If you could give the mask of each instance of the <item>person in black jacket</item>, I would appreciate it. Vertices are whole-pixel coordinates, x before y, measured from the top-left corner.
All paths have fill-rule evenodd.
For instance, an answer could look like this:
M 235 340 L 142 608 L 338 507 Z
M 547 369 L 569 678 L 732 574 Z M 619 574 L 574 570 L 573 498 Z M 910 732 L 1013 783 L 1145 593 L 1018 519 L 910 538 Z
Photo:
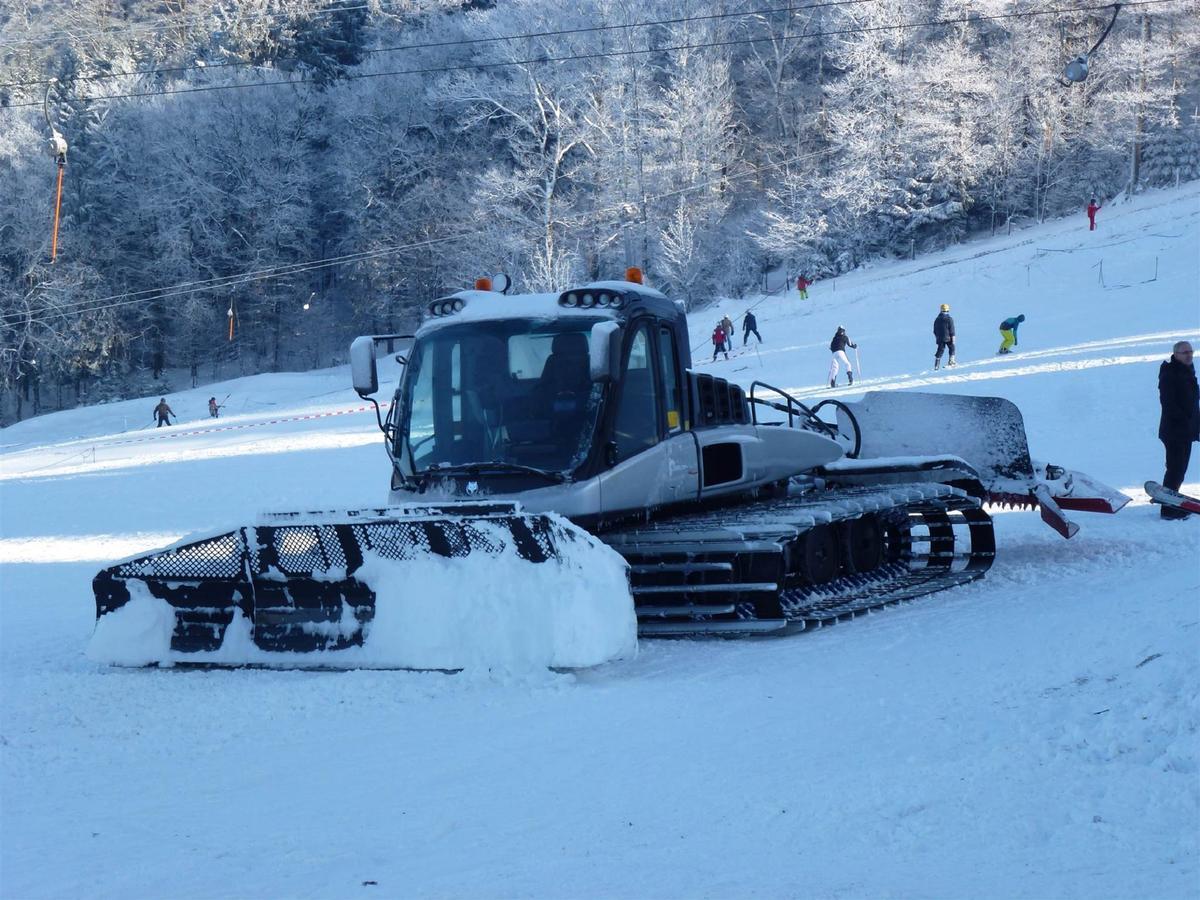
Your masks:
M 951 307 L 947 304 L 941 304 L 939 315 L 935 319 L 933 325 L 933 331 L 937 344 L 934 366 L 935 371 L 939 368 L 944 350 L 949 349 L 948 367 L 956 367 L 955 350 L 955 330 L 954 321 L 949 312 Z
M 1193 361 L 1193 350 L 1189 342 L 1181 341 L 1174 345 L 1171 359 L 1161 364 L 1158 379 L 1161 413 L 1158 435 L 1165 448 L 1166 469 L 1162 484 L 1173 490 L 1179 490 L 1184 480 L 1190 459 L 1191 444 L 1200 439 L 1200 393 Z M 1186 518 L 1190 513 L 1164 506 L 1159 511 L 1163 518 Z
M 743 346 L 746 345 L 749 336 L 752 332 L 761 344 L 763 340 L 757 329 L 757 323 L 756 318 L 750 310 L 746 310 L 743 320 Z
M 857 345 L 851 341 L 843 326 L 839 326 L 831 342 L 830 347 L 832 358 L 829 377 L 831 387 L 836 387 L 836 377 L 839 370 L 839 360 L 846 366 L 849 385 L 853 383 L 853 371 L 848 357 L 844 351 L 847 346 L 856 349 Z

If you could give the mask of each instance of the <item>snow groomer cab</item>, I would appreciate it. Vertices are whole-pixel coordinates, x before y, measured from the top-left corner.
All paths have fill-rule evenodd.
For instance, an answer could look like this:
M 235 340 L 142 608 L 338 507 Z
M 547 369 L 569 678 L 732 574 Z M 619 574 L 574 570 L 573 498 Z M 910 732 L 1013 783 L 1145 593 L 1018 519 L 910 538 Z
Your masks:
M 554 511 L 590 528 L 662 510 L 694 506 L 738 494 L 768 491 L 784 486 L 789 477 L 840 458 L 846 449 L 835 433 L 754 425 L 744 389 L 708 374 L 693 373 L 684 307 L 642 283 L 640 271 L 630 268 L 625 280 L 595 282 L 555 294 L 508 295 L 490 289 L 489 281 L 432 302 L 404 361 L 404 370 L 384 429 L 393 466 L 391 503 L 515 499 L 530 511 Z M 364 397 L 378 391 L 375 354 L 384 338 L 362 337 L 351 347 L 355 389 Z

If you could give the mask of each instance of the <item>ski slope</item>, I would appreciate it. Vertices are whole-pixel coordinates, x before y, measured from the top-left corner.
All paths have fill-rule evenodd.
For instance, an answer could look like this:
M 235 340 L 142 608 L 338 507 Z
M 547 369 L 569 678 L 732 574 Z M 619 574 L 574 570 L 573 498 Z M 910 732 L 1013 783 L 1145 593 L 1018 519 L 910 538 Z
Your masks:
M 1095 233 L 1074 218 L 814 284 L 805 303 L 792 293 L 725 303 L 692 316 L 696 367 L 747 384 L 754 378 L 816 398 L 885 388 L 1007 396 L 1023 410 L 1034 457 L 1085 471 L 1135 497 L 1117 517 L 1078 515 L 1080 534 L 1064 542 L 1031 512 L 997 512 L 998 561 L 985 580 L 814 634 L 756 641 L 641 641 L 636 658 L 572 674 L 522 668 L 486 673 L 111 670 L 84 657 L 95 620 L 89 580 L 105 563 L 194 533 L 253 520 L 262 511 L 374 506 L 385 500 L 389 475 L 373 411 L 350 392 L 347 371 L 262 375 L 167 395 L 181 422 L 169 429 L 147 428 L 156 397 L 46 415 L 0 432 L 0 897 L 295 897 L 1195 897 L 1200 883 L 1200 520 L 1161 523 L 1137 485 L 1163 475 L 1155 376 L 1175 339 L 1200 340 L 1200 184 L 1106 206 Z M 753 304 L 765 345 L 710 363 L 712 322 L 726 311 L 736 321 Z M 863 371 L 852 388 L 828 389 L 829 339 L 840 323 L 858 344 Z M 958 368 L 933 372 L 932 319 L 947 301 L 958 329 Z M 997 358 L 1000 319 L 1024 312 L 1016 354 Z M 230 393 L 227 417 L 207 419 L 206 398 Z M 1194 455 L 1186 490 L 1200 491 L 1200 455 Z

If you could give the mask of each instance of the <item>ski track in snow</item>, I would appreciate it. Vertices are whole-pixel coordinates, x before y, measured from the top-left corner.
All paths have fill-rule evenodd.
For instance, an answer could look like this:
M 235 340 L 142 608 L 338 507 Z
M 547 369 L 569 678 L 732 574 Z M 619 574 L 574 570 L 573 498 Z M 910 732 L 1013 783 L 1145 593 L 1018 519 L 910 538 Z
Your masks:
M 1095 243 L 1071 220 L 814 285 L 807 306 L 773 296 L 755 308 L 767 348 L 707 367 L 705 322 L 751 304 L 734 300 L 693 316 L 698 369 L 785 385 L 818 398 L 897 388 L 999 393 L 1022 408 L 1034 456 L 1081 469 L 1135 496 L 1117 517 L 1078 515 L 1080 535 L 1064 542 L 1030 512 L 997 511 L 998 561 L 985 580 L 810 634 L 749 640 L 642 641 L 637 658 L 584 671 L 456 676 L 435 673 L 121 670 L 93 664 L 83 656 L 95 619 L 89 580 L 106 561 L 275 510 L 376 506 L 386 497 L 386 462 L 372 414 L 299 418 L 355 406 L 345 371 L 256 377 L 167 395 L 191 434 L 143 440 L 126 423 L 146 419 L 152 398 L 54 414 L 6 429 L 0 456 L 0 897 L 566 897 L 1196 897 L 1200 876 L 1200 665 L 1200 521 L 1163 523 L 1136 485 L 1162 475 L 1155 374 L 1173 339 L 1200 335 L 1200 233 L 1195 185 L 1112 205 Z M 867 376 L 850 389 L 821 390 L 829 337 L 840 322 L 860 343 Z M 940 302 L 951 302 L 959 332 L 959 367 L 933 373 L 930 324 Z M 1025 311 L 1018 354 L 994 358 L 997 320 Z M 1113 279 L 1151 269 L 1158 256 L 1158 281 L 1114 291 L 1098 287 L 1097 261 Z M 229 392 L 239 413 L 204 427 L 205 398 Z M 1200 488 L 1195 454 L 1188 489 Z

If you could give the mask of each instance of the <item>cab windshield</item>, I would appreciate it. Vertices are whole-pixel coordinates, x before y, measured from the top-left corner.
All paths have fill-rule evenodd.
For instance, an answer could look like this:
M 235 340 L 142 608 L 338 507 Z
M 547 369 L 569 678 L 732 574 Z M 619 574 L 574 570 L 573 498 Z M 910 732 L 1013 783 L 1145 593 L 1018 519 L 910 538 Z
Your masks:
M 601 387 L 590 380 L 588 347 L 590 328 L 597 320 L 579 318 L 564 323 L 529 320 L 490 321 L 442 327 L 420 338 L 409 356 L 402 402 L 402 417 L 396 441 L 397 461 L 403 474 L 417 476 L 440 469 L 475 466 L 523 467 L 555 473 L 571 472 L 585 460 L 591 441 L 601 398 Z

